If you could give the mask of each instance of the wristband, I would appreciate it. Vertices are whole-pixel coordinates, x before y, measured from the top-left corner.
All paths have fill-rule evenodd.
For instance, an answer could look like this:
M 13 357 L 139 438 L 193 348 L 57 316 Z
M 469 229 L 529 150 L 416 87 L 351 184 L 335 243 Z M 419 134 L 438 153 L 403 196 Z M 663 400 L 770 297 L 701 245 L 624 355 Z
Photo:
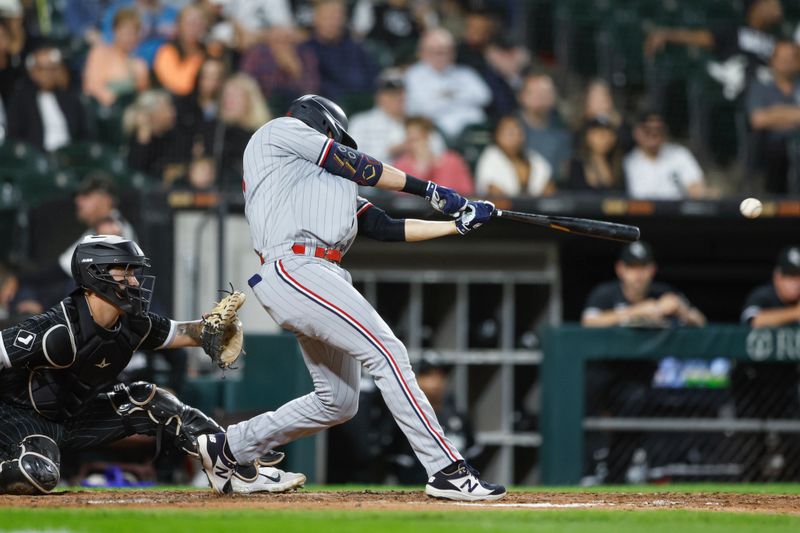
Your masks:
M 403 192 L 427 198 L 427 190 L 429 181 L 425 181 L 406 173 L 406 182 L 404 186 L 401 190 Z

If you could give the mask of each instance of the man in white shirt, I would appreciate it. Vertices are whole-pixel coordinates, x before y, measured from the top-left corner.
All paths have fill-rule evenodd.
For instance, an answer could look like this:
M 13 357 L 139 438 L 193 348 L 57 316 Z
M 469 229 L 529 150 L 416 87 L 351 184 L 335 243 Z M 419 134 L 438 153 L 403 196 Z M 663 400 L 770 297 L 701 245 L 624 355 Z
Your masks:
M 687 198 L 699 198 L 706 195 L 703 171 L 690 151 L 682 146 L 667 142 L 666 126 L 661 116 L 655 112 L 646 112 L 640 117 L 634 130 L 634 136 L 637 146 L 624 160 L 624 166 L 628 195 L 633 198 L 660 200 L 677 200 Z
M 451 140 L 455 139 L 467 125 L 484 122 L 486 118 L 483 108 L 491 102 L 491 91 L 480 76 L 471 68 L 455 64 L 455 44 L 452 36 L 446 29 L 438 28 L 426 32 L 421 39 L 418 53 L 420 60 L 408 69 L 405 80 L 406 84 L 407 98 L 406 106 L 408 115 L 420 115 L 430 118 L 443 133 Z
M 349 133 L 358 143 L 362 151 L 381 161 L 392 161 L 397 157 L 402 149 L 405 136 L 404 122 L 405 116 L 405 89 L 402 74 L 395 69 L 389 69 L 378 79 L 378 87 L 375 99 L 375 107 L 367 111 L 355 115 L 350 122 Z

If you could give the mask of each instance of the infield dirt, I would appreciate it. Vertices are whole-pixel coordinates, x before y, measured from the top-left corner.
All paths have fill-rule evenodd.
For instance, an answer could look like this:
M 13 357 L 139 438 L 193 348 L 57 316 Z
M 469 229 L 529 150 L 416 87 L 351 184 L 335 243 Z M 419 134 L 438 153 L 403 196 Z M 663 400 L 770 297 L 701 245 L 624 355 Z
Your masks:
M 44 496 L 20 496 L 0 495 L 0 507 L 35 508 L 105 508 L 110 507 L 134 509 L 287 509 L 396 510 L 417 511 L 462 510 L 471 508 L 485 510 L 489 508 L 504 509 L 550 510 L 567 509 L 618 509 L 622 510 L 671 509 L 783 514 L 800 515 L 800 494 L 743 494 L 716 492 L 700 493 L 583 493 L 513 492 L 499 502 L 463 503 L 444 501 L 428 498 L 421 492 L 393 491 L 329 491 L 320 492 L 302 491 L 284 494 L 216 495 L 207 490 L 123 490 L 111 491 L 93 490 L 61 492 Z

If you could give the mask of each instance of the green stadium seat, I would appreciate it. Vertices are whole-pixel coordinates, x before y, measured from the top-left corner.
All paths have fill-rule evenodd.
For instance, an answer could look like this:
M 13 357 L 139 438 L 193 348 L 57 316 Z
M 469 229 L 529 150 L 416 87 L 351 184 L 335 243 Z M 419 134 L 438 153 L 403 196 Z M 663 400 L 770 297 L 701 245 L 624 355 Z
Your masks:
M 32 207 L 61 196 L 69 195 L 73 183 L 68 174 L 59 171 L 48 156 L 37 148 L 25 143 L 12 141 L 0 145 L 0 183 L 13 184 L 14 192 L 9 192 L 6 196 L 20 202 L 27 207 Z
M 492 142 L 492 128 L 487 124 L 474 124 L 466 127 L 451 146 L 454 149 L 460 152 L 472 170 L 474 171 L 478 160 L 485 147 Z

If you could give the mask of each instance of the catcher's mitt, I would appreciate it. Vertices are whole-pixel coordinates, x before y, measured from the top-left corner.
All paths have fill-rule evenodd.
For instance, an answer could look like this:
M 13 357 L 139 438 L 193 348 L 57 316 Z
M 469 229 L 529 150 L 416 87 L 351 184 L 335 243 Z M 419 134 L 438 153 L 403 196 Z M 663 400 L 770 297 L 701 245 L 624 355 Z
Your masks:
M 204 316 L 202 322 L 201 343 L 204 350 L 211 358 L 214 363 L 224 369 L 229 368 L 243 353 L 243 331 L 242 324 L 237 315 L 237 311 L 243 304 L 245 300 L 245 294 L 239 291 L 232 291 L 219 302 L 218 302 L 210 312 Z

